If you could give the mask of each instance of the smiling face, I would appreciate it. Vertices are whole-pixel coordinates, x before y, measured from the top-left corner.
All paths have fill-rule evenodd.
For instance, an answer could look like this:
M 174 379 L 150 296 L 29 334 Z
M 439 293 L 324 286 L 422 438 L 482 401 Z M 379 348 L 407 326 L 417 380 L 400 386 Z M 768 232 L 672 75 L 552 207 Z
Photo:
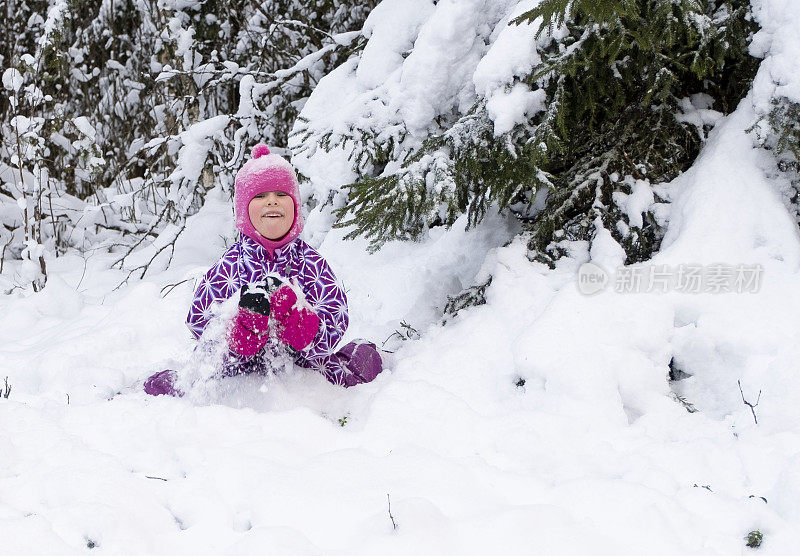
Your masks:
M 274 241 L 279 240 L 288 233 L 294 223 L 295 215 L 295 209 L 293 200 L 288 194 L 278 191 L 269 191 L 255 196 L 248 205 L 248 211 L 250 220 L 256 230 L 261 236 Z

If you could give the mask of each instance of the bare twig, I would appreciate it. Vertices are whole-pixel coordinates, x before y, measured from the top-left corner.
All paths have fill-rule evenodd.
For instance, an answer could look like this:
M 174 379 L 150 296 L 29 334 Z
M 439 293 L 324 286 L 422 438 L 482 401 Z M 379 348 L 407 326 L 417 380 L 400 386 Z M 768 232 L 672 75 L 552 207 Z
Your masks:
M 145 233 L 139 240 L 129 247 L 127 252 L 119 259 L 110 265 L 113 267 L 119 265 L 118 268 L 122 269 L 126 259 L 137 247 L 145 241 L 149 233 Z M 149 228 L 148 232 L 154 232 L 160 223 L 165 217 L 169 211 L 173 208 L 174 202 L 169 201 L 162 210 L 157 219 Z
M 5 384 L 4 389 L 0 390 L 0 394 L 3 398 L 8 399 L 10 395 L 11 389 L 11 388 L 8 382 L 8 377 L 5 377 L 4 382 Z
M 328 32 L 304 22 L 296 20 L 284 19 L 275 19 L 274 23 L 282 25 L 286 25 L 302 27 L 311 30 L 320 34 L 324 35 L 330 39 L 335 42 L 337 38 Z
M 47 196 L 49 206 L 51 221 L 53 229 L 53 237 L 55 241 L 55 247 L 54 251 L 56 257 L 58 257 L 59 237 L 57 232 L 56 223 L 56 219 L 53 214 L 52 195 L 50 192 Z
M 383 341 L 381 347 L 384 348 L 387 342 L 393 338 L 398 337 L 401 341 L 412 340 L 418 340 L 421 336 L 418 330 L 417 330 L 403 320 L 400 323 L 401 330 L 395 330 L 387 339 Z
M 160 292 L 162 298 L 165 298 L 170 293 L 178 286 L 182 284 L 192 280 L 192 278 L 188 278 L 173 284 L 169 284 L 163 287 Z M 168 289 L 168 291 L 164 292 Z
M 94 223 L 93 225 L 97 228 L 107 229 L 107 230 L 120 232 L 123 237 L 129 234 L 144 234 L 147 236 L 157 237 L 158 234 L 151 230 L 135 230 L 127 229 L 120 225 L 108 225 L 100 223 Z
M 388 510 L 389 516 L 392 522 L 393 526 L 393 530 L 396 530 L 398 526 L 397 525 L 391 512 L 391 504 L 389 494 L 387 493 Z
M 622 149 L 622 153 L 626 161 L 630 163 L 637 178 L 642 179 L 644 179 L 644 177 L 637 167 L 630 158 L 626 151 Z
M 755 411 L 755 407 L 757 407 L 759 403 L 761 394 L 761 390 L 759 390 L 757 400 L 755 404 L 753 404 L 745 399 L 742 388 L 740 380 L 737 380 L 741 396 L 744 404 L 750 407 L 754 420 L 755 424 L 758 425 L 757 417 Z
M 129 270 L 127 276 L 113 290 L 117 290 L 127 283 L 133 274 L 141 269 L 140 279 L 144 278 L 151 265 L 161 253 L 170 248 L 169 258 L 165 266 L 170 266 L 175 250 L 175 243 L 186 228 L 185 223 L 175 234 L 175 235 L 168 243 L 157 249 L 147 262 Z M 124 263 L 125 258 L 132 252 L 130 250 L 126 255 L 113 264 Z M 137 245 L 142 242 L 141 241 L 136 243 Z M 120 264 L 120 268 L 122 268 L 122 264 Z
M 95 250 L 88 254 L 90 255 L 84 257 L 83 260 L 83 269 L 82 274 L 79 281 L 75 287 L 76 292 L 77 291 L 83 280 L 85 276 L 89 259 L 95 254 Z

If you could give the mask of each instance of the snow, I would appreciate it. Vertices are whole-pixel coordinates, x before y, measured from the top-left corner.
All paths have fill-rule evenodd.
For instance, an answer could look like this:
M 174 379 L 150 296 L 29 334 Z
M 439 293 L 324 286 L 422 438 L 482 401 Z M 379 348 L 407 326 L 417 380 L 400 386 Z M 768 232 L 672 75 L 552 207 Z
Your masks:
M 198 180 L 206 163 L 208 152 L 212 146 L 213 138 L 221 133 L 230 121 L 230 116 L 220 115 L 193 124 L 185 131 L 179 135 L 182 143 L 178 156 L 179 167 L 167 178 L 176 183 L 183 179 L 194 181 Z
M 370 14 L 364 24 L 363 31 L 364 35 L 371 38 L 363 51 L 356 73 L 359 82 L 366 88 L 378 87 L 396 69 L 401 66 L 403 61 L 402 52 L 411 50 L 420 28 L 433 11 L 433 3 L 429 0 L 384 0 Z
M 522 237 L 494 250 L 516 232 L 495 216 L 468 233 L 460 226 L 438 232 L 423 244 L 395 243 L 370 256 L 363 241 L 345 242 L 339 229 L 327 234 L 320 248 L 349 290 L 353 324 L 347 337 L 386 338 L 402 319 L 423 333 L 386 357 L 388 370 L 373 383 L 344 391 L 299 368 L 274 377 L 226 379 L 205 399 L 150 398 L 129 386 L 184 357 L 192 346 L 182 321 L 194 287 L 191 280 L 163 295 L 162 287 L 202 273 L 224 247 L 219 238 L 230 237 L 230 209 L 221 193 L 191 220 L 170 270 L 113 292 L 123 273 L 106 270 L 100 252 L 84 261 L 72 254 L 50 262 L 51 279 L 43 293 L 3 298 L 2 362 L 14 391 L 0 403 L 0 520 L 14 535 L 4 547 L 21 553 L 77 552 L 91 542 L 110 554 L 236 554 L 274 550 L 284 554 L 529 553 L 532 545 L 549 554 L 727 554 L 743 552 L 744 535 L 757 528 L 765 534 L 763 554 L 788 554 L 800 539 L 797 409 L 800 396 L 793 371 L 798 354 L 797 232 L 784 221 L 785 209 L 755 165 L 743 125 L 751 114 L 745 108 L 720 124 L 695 167 L 668 187 L 673 196 L 669 240 L 653 263 L 724 260 L 762 263 L 768 275 L 759 294 L 621 294 L 610 290 L 584 297 L 574 288 L 576 265 L 590 257 L 612 269 L 623 260 L 610 235 L 551 270 L 527 260 Z M 443 298 L 489 272 L 494 277 L 484 306 L 468 309 L 445 326 L 437 324 Z M 700 410 L 691 414 L 673 400 L 665 377 L 671 356 L 693 376 L 681 382 L 681 393 Z M 736 378 L 751 398 L 762 388 L 758 427 L 739 399 Z M 717 211 L 717 188 L 734 188 L 727 219 L 705 224 Z
M 404 92 L 400 110 L 404 120 L 412 132 L 424 132 L 435 117 L 463 104 L 468 106 L 475 94 L 464 85 L 483 55 L 485 44 L 478 24 L 484 17 L 482 9 L 486 3 L 482 0 L 467 0 L 459 2 L 452 0 L 441 0 L 432 15 L 421 28 L 413 50 L 404 63 L 399 85 Z
M 654 194 L 652 188 L 649 183 L 643 180 L 634 179 L 630 179 L 631 193 L 627 194 L 617 191 L 612 194 L 615 204 L 625 211 L 631 226 L 643 228 L 643 213 L 647 211 L 655 202 Z
M 477 93 L 487 100 L 487 112 L 495 124 L 495 134 L 500 135 L 511 131 L 515 125 L 528 119 L 544 109 L 545 94 L 543 90 L 531 91 L 529 86 L 518 81 L 530 74 L 532 69 L 542 61 L 533 44 L 546 45 L 553 37 L 565 32 L 563 26 L 536 36 L 541 22 L 539 17 L 532 23 L 509 24 L 507 23 L 539 5 L 542 0 L 526 0 L 518 3 L 512 3 L 507 15 L 497 24 L 491 38 L 491 46 L 476 67 L 472 79 Z
M 86 116 L 81 116 L 73 119 L 72 122 L 78 129 L 82 133 L 93 142 L 96 136 L 96 131 Z
M 351 99 L 363 91 L 354 78 L 358 63 L 358 59 L 352 58 L 334 70 L 323 78 L 326 84 L 326 88 L 320 89 L 320 87 L 315 88 L 303 108 L 304 117 L 318 119 L 346 109 L 361 109 Z M 339 94 L 326 94 L 335 91 Z
M 477 66 L 473 78 L 476 90 L 488 98 L 493 90 L 513 82 L 513 77 L 523 77 L 529 74 L 532 67 L 541 61 L 536 50 L 532 45 L 532 40 L 539 26 L 539 22 L 509 25 L 508 22 L 538 5 L 541 0 L 531 0 L 516 4 L 496 28 L 493 34 L 493 42 L 483 58 Z
M 757 101 L 768 100 L 764 98 L 772 87 L 775 96 L 784 96 L 795 102 L 800 102 L 800 76 L 797 72 L 797 57 L 800 52 L 800 36 L 795 32 L 800 24 L 800 14 L 794 0 L 752 0 L 754 16 L 761 28 L 754 37 L 751 52 L 757 56 L 764 56 L 764 60 L 760 66 L 759 77 L 754 84 Z
M 518 0 L 488 1 L 482 0 L 400 1 L 386 0 L 373 10 L 365 24 L 364 34 L 369 40 L 361 56 L 355 56 L 321 79 L 302 111 L 293 131 L 291 143 L 292 160 L 302 174 L 311 178 L 313 199 L 323 202 L 353 180 L 355 163 L 351 155 L 353 130 L 362 130 L 383 145 L 392 140 L 401 153 L 414 148 L 437 128 L 437 118 L 451 116 L 454 112 L 465 113 L 481 99 L 473 78 L 481 61 L 490 53 L 499 60 L 504 57 L 500 49 L 491 50 L 490 45 L 506 26 L 511 14 L 521 13 Z M 525 94 L 525 110 L 513 105 L 523 91 L 517 91 L 511 99 L 498 98 L 494 104 L 502 126 L 514 126 L 510 120 L 537 109 L 536 94 Z M 517 46 L 529 53 L 533 32 L 528 26 L 522 26 L 525 30 L 522 35 L 514 34 Z M 319 148 L 320 144 L 330 140 L 331 147 Z M 342 147 L 337 140 L 351 143 Z
M 15 68 L 8 68 L 3 73 L 2 80 L 4 88 L 12 91 L 17 94 L 24 82 L 24 80 L 20 72 Z
M 702 94 L 696 94 L 688 98 L 681 99 L 680 105 L 681 113 L 676 116 L 676 119 L 681 122 L 686 122 L 695 126 L 701 139 L 705 139 L 704 129 L 713 127 L 724 114 L 711 109 L 713 101 L 708 95 Z
M 517 83 L 508 91 L 496 91 L 487 102 L 487 112 L 495 124 L 494 129 L 496 135 L 501 135 L 512 130 L 517 123 L 545 109 L 546 92 L 540 88 L 532 92 L 529 87 L 522 83 Z
M 63 22 L 64 15 L 68 10 L 68 2 L 65 0 L 56 0 L 51 6 L 48 11 L 47 18 L 44 22 L 42 35 L 37 40 L 39 47 L 43 49 L 49 42 L 53 33 L 54 33 Z
M 330 212 L 313 210 L 306 229 L 346 287 L 352 313 L 347 338 L 367 337 L 381 344 L 405 323 L 419 332 L 418 339 L 386 341 L 386 371 L 372 383 L 344 390 L 309 371 L 293 368 L 273 376 L 223 379 L 182 399 L 144 396 L 139 385 L 150 373 L 190 362 L 194 345 L 183 322 L 197 280 L 233 240 L 232 206 L 221 186 L 212 191 L 204 207 L 189 219 L 169 268 L 118 287 L 127 273 L 109 267 L 118 255 L 102 249 L 48 260 L 48 287 L 36 294 L 18 287 L 0 299 L 0 389 L 6 375 L 12 391 L 0 404 L 0 527 L 0 549 L 10 554 L 71 554 L 93 548 L 106 554 L 576 554 L 725 556 L 750 553 L 743 540 L 752 529 L 765 534 L 759 555 L 795 554 L 800 537 L 800 385 L 796 366 L 800 356 L 800 233 L 782 198 L 780 183 L 767 175 L 770 153 L 753 147 L 752 127 L 773 94 L 785 94 L 800 74 L 792 33 L 800 8 L 787 0 L 754 1 L 764 31 L 757 39 L 764 59 L 753 89 L 730 116 L 719 118 L 695 164 L 660 190 L 667 231 L 660 252 L 650 261 L 623 268 L 624 251 L 601 225 L 592 244 L 563 242 L 570 254 L 553 269 L 528 260 L 525 240 L 511 222 L 495 213 L 469 232 L 460 221 L 449 230 L 434 228 L 422 243 L 393 242 L 371 255 L 364 240 L 344 241 L 347 230 L 330 230 Z M 760 266 L 761 282 L 753 292 L 681 292 L 673 282 L 667 292 L 619 289 L 625 271 L 691 264 L 710 269 L 714 264 Z M 358 95 L 371 93 L 357 83 L 358 58 L 325 77 L 304 109 L 335 120 L 358 112 Z M 311 173 L 304 194 L 345 183 L 350 167 L 339 163 L 346 151 L 295 155 Z M 484 305 L 468 308 L 441 325 L 445 297 L 492 276 Z M 228 122 L 215 119 L 182 135 L 188 168 L 200 169 L 208 140 Z M 607 287 L 588 297 L 578 291 L 577 270 L 588 261 L 610 273 Z M 655 198 L 635 180 L 623 204 L 633 225 Z M 20 263 L 6 261 L 0 285 L 7 292 L 21 275 Z M 462 55 L 483 48 L 472 34 L 463 38 Z M 673 383 L 666 380 L 670 362 L 690 376 Z M 692 99 L 698 117 L 715 117 L 701 99 Z M 325 97 L 331 83 L 341 83 L 347 95 Z M 386 81 L 397 85 L 411 56 Z M 441 0 L 435 8 L 460 13 L 455 3 Z M 436 42 L 422 24 L 418 41 Z M 421 104 L 418 89 L 405 106 Z M 677 400 L 679 396 L 698 410 L 691 413 Z M 426 60 L 433 69 L 445 58 Z

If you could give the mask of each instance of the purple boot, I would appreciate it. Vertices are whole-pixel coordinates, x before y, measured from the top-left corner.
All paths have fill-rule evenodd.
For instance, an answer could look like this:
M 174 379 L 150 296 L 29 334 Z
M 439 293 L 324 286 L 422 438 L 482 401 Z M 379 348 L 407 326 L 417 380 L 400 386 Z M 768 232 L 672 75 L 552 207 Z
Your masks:
M 348 387 L 358 384 L 372 382 L 382 371 L 382 359 L 374 343 L 362 340 L 348 343 L 333 356 L 340 359 L 352 374 L 345 378 L 344 385 Z
M 182 397 L 184 393 L 176 389 L 174 385 L 177 377 L 175 371 L 167 369 L 154 374 L 147 379 L 144 384 L 144 391 L 148 394 L 154 396 L 163 395 L 167 395 L 175 397 Z

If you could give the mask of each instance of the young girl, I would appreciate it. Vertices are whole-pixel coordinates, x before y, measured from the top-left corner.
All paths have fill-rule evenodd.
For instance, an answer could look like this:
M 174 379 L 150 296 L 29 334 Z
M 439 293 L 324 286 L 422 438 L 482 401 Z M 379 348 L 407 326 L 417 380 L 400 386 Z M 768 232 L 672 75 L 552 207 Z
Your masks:
M 289 353 L 297 365 L 318 370 L 332 383 L 347 387 L 373 380 L 382 371 L 382 361 L 374 345 L 367 342 L 352 342 L 333 352 L 349 324 L 346 296 L 326 261 L 313 249 L 298 237 L 303 228 L 298 182 L 294 169 L 284 158 L 270 152 L 266 145 L 260 143 L 252 150 L 252 158 L 242 166 L 235 179 L 235 222 L 241 236 L 207 273 L 196 290 L 186 322 L 195 337 L 199 339 L 212 316 L 212 306 L 240 292 L 239 307 L 227 337 L 229 354 L 223 365 L 222 374 L 228 376 L 241 373 L 262 372 L 269 368 L 269 357 L 282 349 Z M 168 370 L 152 375 L 145 383 L 145 391 L 152 395 L 182 395 L 174 388 L 175 372 Z M 268 346 L 271 329 L 278 345 Z

